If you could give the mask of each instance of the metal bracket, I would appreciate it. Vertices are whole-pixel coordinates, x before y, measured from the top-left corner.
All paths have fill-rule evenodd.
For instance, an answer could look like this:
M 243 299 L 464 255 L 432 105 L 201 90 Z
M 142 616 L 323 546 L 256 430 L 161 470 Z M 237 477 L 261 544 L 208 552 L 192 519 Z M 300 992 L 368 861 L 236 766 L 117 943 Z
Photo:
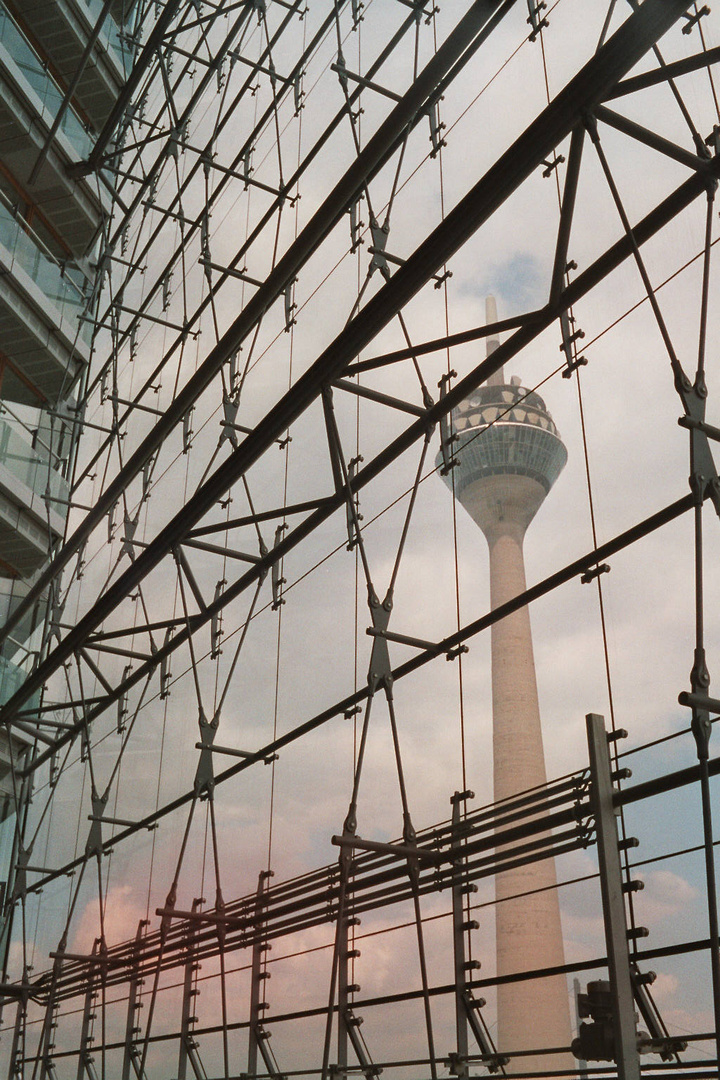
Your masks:
M 545 167 L 542 173 L 543 178 L 549 178 L 552 174 L 560 165 L 564 163 L 566 159 L 563 155 L 556 155 L 550 160 L 544 160 L 540 163 Z
M 221 421 L 222 427 L 220 439 L 221 445 L 225 438 L 229 440 L 233 448 L 237 448 L 239 442 L 237 433 L 236 420 L 240 402 L 239 394 L 233 397 L 224 392 L 222 401 L 223 407 L 223 421 Z
M 200 733 L 201 745 L 200 755 L 194 781 L 194 790 L 197 795 L 210 795 L 214 787 L 214 772 L 212 752 L 211 748 L 219 725 L 219 719 L 217 715 L 209 722 L 201 710 L 198 721 Z
M 170 661 L 169 654 L 165 652 L 171 641 L 175 628 L 171 626 L 167 628 L 162 646 L 164 654 L 160 662 L 160 698 L 164 699 L 168 697 L 170 693 L 170 682 L 172 675 L 169 665 Z
M 183 431 L 182 435 L 183 447 L 183 454 L 187 454 L 191 448 L 193 435 L 192 422 L 194 407 L 191 407 L 183 417 Z
M 427 112 L 429 120 L 430 130 L 430 140 L 432 144 L 432 149 L 430 155 L 431 158 L 436 157 L 442 147 L 447 145 L 446 140 L 441 137 L 441 133 L 446 127 L 445 123 L 440 121 L 439 110 L 439 100 L 434 100 L 428 107 Z
M 222 623 L 222 608 L 213 611 L 211 618 L 211 658 L 216 658 L 220 656 L 222 651 L 220 647 L 220 642 L 223 634 Z M 227 583 L 227 580 L 223 578 L 216 583 L 213 605 L 216 605 L 222 595 L 224 587 Z
M 611 571 L 610 564 L 604 563 L 591 568 L 581 575 L 580 581 L 584 584 L 590 583 L 595 579 L 602 575 Z
M 370 225 L 372 241 L 372 247 L 370 250 L 372 254 L 372 258 L 370 266 L 370 275 L 378 268 L 382 272 L 389 272 L 387 262 L 385 251 L 389 232 L 389 223 L 386 221 L 384 225 L 380 225 L 374 215 L 370 220 Z
M 104 812 L 108 799 L 108 792 L 99 797 L 94 787 L 91 794 L 92 814 L 90 817 L 91 824 L 85 848 L 85 854 L 86 858 L 94 855 L 100 856 L 103 852 L 102 829 L 102 823 Z
M 272 605 L 272 610 L 277 610 L 286 602 L 282 596 L 282 586 L 286 583 L 286 579 L 281 575 L 281 569 L 280 560 L 276 559 L 272 564 L 271 573 Z M 288 526 L 285 522 L 276 527 L 274 543 L 274 550 L 278 547 Z
M 115 533 L 115 511 L 118 503 L 114 503 L 107 513 L 108 537 L 108 544 L 112 543 Z
M 294 290 L 296 279 L 294 279 L 286 285 L 284 292 L 284 298 L 285 332 L 289 332 L 297 320 L 292 313 L 297 309 L 297 305 L 294 300 Z
M 156 452 L 150 456 L 143 466 L 142 475 L 142 495 L 143 501 L 149 497 L 150 483 L 152 478 L 152 474 L 159 455 L 159 451 Z
M 124 514 L 124 524 L 123 539 L 119 558 L 126 553 L 133 562 L 135 555 L 133 542 L 135 533 L 139 522 L 139 511 L 134 518 L 131 518 L 127 511 Z
M 527 0 L 529 15 L 527 22 L 531 27 L 531 31 L 528 40 L 534 42 L 542 29 L 550 26 L 547 17 L 540 17 L 540 13 L 547 8 L 547 4 L 542 0 L 536 4 L 534 0 Z
M 119 734 L 123 732 L 125 727 L 125 719 L 128 714 L 128 692 L 124 691 L 118 698 L 117 707 L 117 731 Z M 121 685 L 127 680 L 132 670 L 132 664 L 128 664 L 124 667 L 121 681 Z
M 446 475 L 459 463 L 457 458 L 452 456 L 452 445 L 456 438 L 452 433 L 452 425 L 451 414 L 444 412 L 440 418 L 441 453 L 443 464 L 440 470 L 441 475 Z M 457 371 L 453 370 L 442 376 L 438 384 L 440 392 L 439 403 L 441 403 L 446 395 L 451 379 L 457 377 Z
M 59 643 L 61 639 L 61 622 L 67 597 L 60 599 L 59 595 L 61 587 L 59 579 L 53 583 L 51 590 L 51 600 L 49 616 L 48 642 L 54 637 Z
M 304 71 L 298 71 L 293 80 L 293 97 L 295 113 L 294 114 L 296 118 L 304 107 L 303 99 L 305 95 L 302 86 L 302 78 L 304 74 Z
M 361 231 L 364 226 L 364 222 L 359 218 L 359 208 L 362 195 L 352 202 L 348 210 L 350 218 L 351 253 L 354 253 L 364 242 L 361 236 Z
M 583 356 L 578 357 L 575 343 L 585 337 L 584 331 L 580 330 L 573 331 L 571 324 L 575 321 L 566 309 L 560 316 L 562 342 L 558 349 L 566 355 L 566 366 L 562 373 L 562 378 L 569 378 L 578 367 L 587 365 L 587 359 Z
M 246 187 L 249 185 L 252 173 L 254 169 L 251 163 L 253 151 L 253 146 L 248 146 L 245 151 L 242 158 L 242 179 L 244 180 Z
M 166 311 L 170 308 L 173 270 L 169 268 L 162 280 L 162 310 Z
M 80 546 L 77 553 L 77 559 L 74 573 L 77 580 L 79 581 L 83 576 L 86 559 L 85 558 L 87 546 L 87 540 L 84 540 Z
M 385 601 L 381 604 L 376 594 L 371 589 L 369 597 L 369 606 L 374 630 L 372 650 L 367 678 L 370 692 L 373 693 L 382 685 L 390 697 L 392 685 L 392 668 L 390 663 L 388 647 L 388 640 L 385 635 L 392 610 L 392 599 L 390 595 L 386 596 Z
M 358 466 L 365 460 L 361 454 L 350 460 L 348 464 L 346 522 L 348 537 L 347 551 L 352 551 L 358 542 L 357 525 L 363 520 L 363 516 L 359 511 L 353 491 L 353 482 L 357 474 Z
M 694 14 L 686 13 L 682 16 L 686 19 L 686 23 L 682 28 L 682 33 L 685 35 L 689 35 L 692 31 L 693 27 L 698 23 L 702 17 L 710 14 L 710 9 L 706 4 L 701 8 L 696 10 Z

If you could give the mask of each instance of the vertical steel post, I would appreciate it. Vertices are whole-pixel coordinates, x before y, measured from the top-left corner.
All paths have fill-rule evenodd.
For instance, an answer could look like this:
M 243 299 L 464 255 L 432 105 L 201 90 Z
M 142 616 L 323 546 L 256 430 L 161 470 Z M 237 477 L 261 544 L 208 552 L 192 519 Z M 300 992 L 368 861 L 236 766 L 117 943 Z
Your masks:
M 52 1053 L 55 1047 L 54 1037 L 53 1033 L 57 1027 L 57 1013 L 58 1009 L 57 992 L 57 984 L 62 971 L 63 958 L 66 948 L 66 933 L 64 933 L 59 943 L 58 948 L 54 956 L 52 975 L 43 1022 L 43 1026 L 39 1042 L 40 1069 L 39 1080 L 54 1080 L 57 1075 Z
M 346 1015 L 349 1004 L 349 921 L 344 910 L 338 910 L 338 916 L 340 920 L 338 950 L 338 1000 L 337 1051 L 337 1075 L 342 1077 L 347 1075 L 348 1055 L 348 1037 Z
M 97 996 L 97 991 L 95 985 L 95 968 L 90 968 L 88 978 L 83 1013 L 80 1048 L 77 1073 L 77 1080 L 97 1080 L 97 1074 L 91 1052 L 91 1046 L 93 1041 L 92 1030 L 92 1024 L 95 1018 L 94 1007 Z M 96 939 L 93 946 L 92 955 L 98 955 L 102 939 Z
M 25 1043 L 25 1028 L 27 1017 L 27 997 L 23 996 L 18 999 L 17 1009 L 10 1060 L 10 1080 L 22 1080 L 23 1072 L 23 1063 Z M 25 981 L 28 975 L 25 971 Z
M 147 920 L 139 920 L 133 951 L 133 967 L 130 979 L 124 1055 L 123 1062 L 122 1080 L 131 1080 L 132 1074 L 140 1080 L 145 1080 L 145 1074 L 141 1064 L 141 1056 L 137 1047 L 136 1037 L 140 1029 L 136 1021 L 142 1003 L 138 1001 L 139 993 L 144 981 L 139 975 L 139 962 L 142 944 L 143 929 L 147 924 Z
M 622 873 L 618 842 L 617 823 L 613 801 L 614 792 L 607 734 L 603 716 L 589 713 L 586 718 L 591 778 L 590 796 L 595 816 L 601 891 L 610 983 L 612 992 L 614 1048 L 619 1080 L 640 1080 L 640 1066 L 637 1045 L 636 1021 L 630 963 Z
M 362 1072 L 367 1080 L 372 1080 L 379 1075 L 379 1071 L 372 1062 L 367 1045 L 360 1031 L 364 1019 L 355 1014 L 350 1002 L 350 994 L 358 992 L 360 988 L 357 984 L 349 982 L 350 961 L 360 955 L 360 950 L 350 947 L 350 928 L 360 924 L 359 918 L 347 914 L 346 904 L 340 936 L 340 952 L 338 962 L 338 1056 L 337 1077 L 348 1076 L 348 1044 L 351 1044 Z
M 579 978 L 575 977 L 573 980 L 573 994 L 575 1009 L 575 1017 L 576 1027 L 579 1032 L 580 1025 L 581 1021 L 579 1007 L 579 997 L 581 989 Z M 587 1063 L 583 1058 L 578 1058 L 578 1073 L 581 1078 L 587 1076 Z
M 465 883 L 463 872 L 465 858 L 462 853 L 466 830 L 463 826 L 460 808 L 462 803 L 474 797 L 474 792 L 467 790 L 463 792 L 455 792 L 451 798 L 452 810 L 451 829 L 452 835 L 451 848 L 453 859 L 452 913 L 455 990 L 456 1041 L 457 1050 L 449 1055 L 450 1074 L 460 1077 L 469 1077 L 469 1065 L 468 1058 L 470 1047 L 469 1035 L 472 1034 L 483 1057 L 483 1064 L 490 1073 L 498 1072 L 510 1059 L 498 1054 L 480 1010 L 485 1006 L 484 998 L 475 998 L 469 985 L 469 973 L 481 967 L 480 961 L 467 958 L 466 935 L 470 930 L 479 929 L 476 920 L 466 919 L 464 899 L 469 890 L 476 891 L 476 885 Z
M 194 942 L 195 934 L 195 922 L 192 918 L 188 920 L 186 942 L 186 951 L 185 970 L 182 1005 L 181 1026 L 178 1069 L 178 1080 L 187 1080 L 187 1064 L 189 1059 L 195 1076 L 202 1075 L 202 1071 L 198 1072 L 196 1048 L 196 1044 L 193 1038 L 192 1030 L 197 1018 L 194 1013 L 194 1005 L 198 990 L 193 985 L 199 966 L 195 956 Z M 193 901 L 192 912 L 197 912 L 204 901 L 200 898 Z
M 454 960 L 455 986 L 456 1046 L 457 1056 L 454 1069 L 455 1075 L 467 1076 L 467 1058 L 469 1049 L 467 1013 L 464 997 L 466 986 L 464 910 L 464 892 L 462 884 L 462 868 L 464 861 L 460 853 L 462 848 L 462 821 L 460 809 L 462 801 L 472 796 L 470 792 L 455 792 L 451 798 L 452 810 L 452 843 L 451 848 L 454 857 L 453 870 L 452 902 L 453 950 Z
M 255 937 L 252 954 L 250 1018 L 248 1056 L 248 1076 L 252 1078 L 257 1076 L 258 1058 L 258 1051 L 262 1051 L 260 1044 L 265 1035 L 262 1023 L 262 1015 L 266 1005 L 263 987 L 264 980 L 269 977 L 269 973 L 263 970 L 263 957 L 268 945 L 263 939 L 267 884 L 273 872 L 268 870 L 260 872 L 255 906 L 254 933 Z

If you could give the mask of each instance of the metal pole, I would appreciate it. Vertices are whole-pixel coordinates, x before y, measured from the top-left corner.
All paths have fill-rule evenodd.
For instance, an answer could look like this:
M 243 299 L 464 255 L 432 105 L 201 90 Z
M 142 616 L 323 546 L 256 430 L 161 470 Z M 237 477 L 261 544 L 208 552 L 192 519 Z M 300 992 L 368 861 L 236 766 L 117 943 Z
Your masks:
M 613 801 L 613 784 L 607 734 L 603 717 L 597 714 L 587 714 L 586 719 L 591 778 L 591 800 L 595 815 L 599 869 L 609 974 L 612 994 L 614 1054 L 618 1069 L 618 1080 L 640 1080 L 640 1066 L 638 1054 L 634 1000 L 631 976 L 622 873 L 618 844 L 617 823 Z

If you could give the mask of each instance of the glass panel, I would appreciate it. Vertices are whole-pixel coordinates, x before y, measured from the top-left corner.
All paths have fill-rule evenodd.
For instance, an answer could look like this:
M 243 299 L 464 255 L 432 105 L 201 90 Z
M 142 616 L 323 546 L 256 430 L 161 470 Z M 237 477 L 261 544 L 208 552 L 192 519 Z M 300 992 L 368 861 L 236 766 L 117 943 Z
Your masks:
M 10 471 L 15 478 L 36 492 L 41 493 L 47 491 L 52 498 L 68 499 L 68 483 L 49 463 L 47 456 L 42 457 L 42 452 L 32 447 L 28 437 L 20 433 L 7 421 L 0 419 L 0 464 Z M 54 503 L 52 508 L 64 518 L 68 508 L 62 503 Z
M 12 256 L 12 265 L 20 266 L 47 298 L 53 302 L 62 317 L 75 321 L 85 308 L 85 301 L 70 277 L 54 259 L 41 250 L 32 237 L 25 231 L 9 209 L 0 201 L 0 240 Z M 77 324 L 80 336 L 86 344 L 90 344 L 92 333 L 92 324 L 82 321 Z
M 9 59 L 20 72 L 29 86 L 40 101 L 40 112 L 47 124 L 51 124 L 58 112 L 64 96 L 45 69 L 40 60 L 4 7 L 0 4 L 0 43 L 9 55 Z M 60 128 L 80 158 L 86 158 L 92 146 L 91 138 L 72 109 L 68 108 L 64 113 Z

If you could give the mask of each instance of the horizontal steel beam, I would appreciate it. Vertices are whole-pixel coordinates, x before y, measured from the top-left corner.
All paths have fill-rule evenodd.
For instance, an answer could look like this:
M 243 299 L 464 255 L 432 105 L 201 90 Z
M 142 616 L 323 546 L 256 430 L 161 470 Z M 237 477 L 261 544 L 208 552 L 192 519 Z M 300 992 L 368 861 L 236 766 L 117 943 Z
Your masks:
M 463 628 L 440 643 L 439 648 L 444 652 L 486 629 L 501 619 L 582 573 L 589 566 L 622 550 L 688 511 L 696 504 L 694 494 L 688 495 L 641 522 L 617 537 L 534 586 L 512 600 Z M 368 688 L 363 688 L 289 731 L 256 751 L 253 759 L 242 760 L 215 777 L 215 787 L 258 762 L 263 761 L 307 734 L 365 701 L 368 696 Z M 188 803 L 195 797 L 192 789 L 145 817 L 133 828 L 117 834 L 104 843 L 104 849 L 108 850 L 138 831 L 149 827 Z M 437 658 L 438 652 L 434 648 L 415 657 L 394 669 L 392 675 L 394 682 Z M 28 889 L 28 893 L 43 888 L 51 881 L 67 874 L 82 864 L 86 859 L 82 856 L 50 873 Z M 17 770 L 20 776 L 30 775 L 51 754 L 48 750 L 23 770 Z M 64 738 L 57 739 L 56 748 L 86 726 L 82 724 Z M 696 773 L 691 769 L 683 771 L 687 776 L 683 783 L 692 782 Z M 632 802 L 633 787 L 622 792 L 622 797 Z M 711 770 L 720 766 L 719 759 L 711 763 Z M 514 799 L 507 809 L 522 805 Z M 535 797 L 532 793 L 528 797 L 532 806 Z M 550 785 L 553 792 L 557 785 Z

